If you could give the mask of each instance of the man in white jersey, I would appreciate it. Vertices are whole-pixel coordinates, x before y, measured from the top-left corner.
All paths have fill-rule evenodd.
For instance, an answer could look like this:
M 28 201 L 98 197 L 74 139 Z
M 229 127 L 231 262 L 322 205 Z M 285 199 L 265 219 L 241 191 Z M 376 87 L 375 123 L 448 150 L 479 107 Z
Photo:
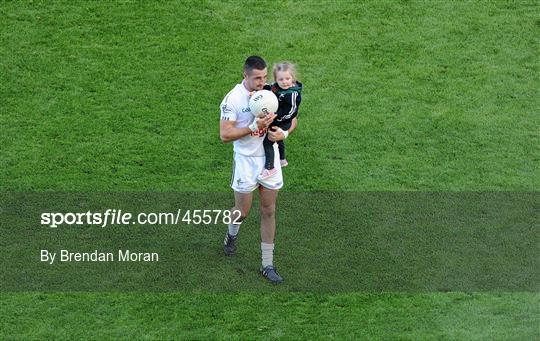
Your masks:
M 267 71 L 266 62 L 261 57 L 251 56 L 246 59 L 243 70 L 243 81 L 235 86 L 225 97 L 221 104 L 220 138 L 224 142 L 234 141 L 234 160 L 231 186 L 234 191 L 235 205 L 230 211 L 240 211 L 239 224 L 229 224 L 224 243 L 224 251 L 226 255 L 234 255 L 236 251 L 236 242 L 240 224 L 248 215 L 252 205 L 253 193 L 255 189 L 259 189 L 261 217 L 261 247 L 262 259 L 261 274 L 273 283 L 280 283 L 284 280 L 277 272 L 273 264 L 274 239 L 276 226 L 275 219 L 276 202 L 278 191 L 283 185 L 283 178 L 279 158 L 275 157 L 275 167 L 278 171 L 272 176 L 261 181 L 256 179 L 264 168 L 265 156 L 263 144 L 264 137 L 268 133 L 270 141 L 279 141 L 284 139 L 296 128 L 296 119 L 287 132 L 278 128 L 269 132 L 267 128 L 277 115 L 272 113 L 263 118 L 255 119 L 251 113 L 248 105 L 251 92 L 263 89 L 267 79 Z M 276 156 L 278 152 L 277 144 L 274 144 Z

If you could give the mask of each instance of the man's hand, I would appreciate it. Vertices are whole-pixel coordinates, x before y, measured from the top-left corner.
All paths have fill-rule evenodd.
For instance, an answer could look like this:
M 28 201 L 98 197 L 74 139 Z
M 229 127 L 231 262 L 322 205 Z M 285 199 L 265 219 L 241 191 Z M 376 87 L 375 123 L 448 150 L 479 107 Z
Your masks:
M 257 118 L 256 120 L 258 128 L 261 129 L 266 128 L 272 123 L 276 116 L 276 114 L 274 113 L 269 113 L 269 114 L 261 118 Z
M 281 128 L 277 127 L 272 127 L 268 132 L 268 139 L 273 142 L 275 142 L 283 140 L 287 138 L 288 134 L 288 132 L 283 131 Z

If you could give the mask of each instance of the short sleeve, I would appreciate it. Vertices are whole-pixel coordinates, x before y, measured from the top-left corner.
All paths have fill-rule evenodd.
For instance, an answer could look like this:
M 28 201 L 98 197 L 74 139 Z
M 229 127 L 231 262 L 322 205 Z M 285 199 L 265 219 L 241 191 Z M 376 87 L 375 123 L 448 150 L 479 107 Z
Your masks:
M 228 95 L 223 101 L 220 108 L 221 110 L 221 120 L 225 120 L 236 121 L 237 117 L 235 107 L 230 103 L 229 99 L 228 101 L 229 97 Z

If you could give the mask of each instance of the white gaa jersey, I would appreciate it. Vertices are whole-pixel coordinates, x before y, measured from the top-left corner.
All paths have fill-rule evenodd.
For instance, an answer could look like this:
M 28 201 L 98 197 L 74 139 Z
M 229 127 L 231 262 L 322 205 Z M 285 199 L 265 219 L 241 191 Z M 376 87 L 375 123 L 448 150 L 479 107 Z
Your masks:
M 254 118 L 249 107 L 249 91 L 244 87 L 243 83 L 238 84 L 226 95 L 221 104 L 221 120 L 225 120 L 236 121 L 236 127 L 239 128 L 247 127 L 253 122 Z M 266 131 L 266 129 L 262 129 L 252 133 L 233 142 L 234 152 L 240 154 L 247 156 L 257 156 L 264 157 L 264 151 L 263 142 Z

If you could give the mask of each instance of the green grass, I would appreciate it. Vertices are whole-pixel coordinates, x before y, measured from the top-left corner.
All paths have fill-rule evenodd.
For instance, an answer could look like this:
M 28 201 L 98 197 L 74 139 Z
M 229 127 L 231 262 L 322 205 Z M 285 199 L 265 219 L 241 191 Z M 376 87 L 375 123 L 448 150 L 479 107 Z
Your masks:
M 436 294 L 360 293 L 319 295 L 303 293 L 273 294 L 99 294 L 92 293 L 52 294 L 29 293 L 16 296 L 0 294 L 2 311 L 9 307 L 10 314 L 3 317 L 0 325 L 5 334 L 15 338 L 60 338 L 64 339 L 83 338 L 136 338 L 233 339 L 360 339 L 527 339 L 538 334 L 539 295 L 534 293 L 495 294 L 468 294 L 462 293 Z
M 219 101 L 240 79 L 241 62 L 251 53 L 259 53 L 271 63 L 286 58 L 298 63 L 306 86 L 300 119 L 301 129 L 288 142 L 292 166 L 287 171 L 287 190 L 532 190 L 538 187 L 538 132 L 539 118 L 536 7 L 533 2 L 373 2 L 364 4 L 344 3 L 283 2 L 273 9 L 266 2 L 243 5 L 233 2 L 119 4 L 101 3 L 4 3 L 0 8 L 3 18 L 0 56 L 2 109 L 0 142 L 3 147 L 0 163 L 1 188 L 13 190 L 144 190 L 174 191 L 227 190 L 231 155 L 230 146 L 221 144 L 218 138 Z
M 228 192 L 232 147 L 218 140 L 219 102 L 240 79 L 242 62 L 248 54 L 260 54 L 271 63 L 286 59 L 298 63 L 305 86 L 297 131 L 287 141 L 290 165 L 285 171 L 284 193 L 309 191 L 537 191 L 539 187 L 539 106 L 538 51 L 539 6 L 533 1 L 449 1 L 291 2 L 135 2 L 1 2 L 0 8 L 0 191 L 5 191 Z M 538 339 L 538 290 L 519 293 L 345 293 L 339 294 L 283 292 L 276 294 L 147 293 L 2 293 L 0 337 L 5 338 L 167 338 L 375 338 Z M 297 255 L 289 249 L 279 261 L 292 263 Z M 254 221 L 244 243 L 257 241 Z M 307 230 L 288 238 L 302 240 L 315 237 Z M 534 215 L 531 241 L 538 237 Z M 532 255 L 539 254 L 533 242 Z
M 181 221 L 177 224 L 113 226 L 61 226 L 50 228 L 38 225 L 41 212 L 105 211 L 96 207 L 121 208 L 123 212 L 173 212 L 180 208 L 203 208 L 221 209 L 230 202 L 230 193 L 149 194 L 143 193 L 76 195 L 41 193 L 14 195 L 1 204 L 10 215 L 4 214 L 2 219 L 0 249 L 4 250 L 4 265 L 0 270 L 0 291 L 99 291 L 206 292 L 425 292 L 535 292 L 540 290 L 540 268 L 538 222 L 538 195 L 534 193 L 493 192 L 489 193 L 348 193 L 283 193 L 279 200 L 277 245 L 275 251 L 276 264 L 287 281 L 278 287 L 269 286 L 258 274 L 260 259 L 259 217 L 254 213 L 242 225 L 238 243 L 239 249 L 235 257 L 224 257 L 221 247 L 225 224 L 221 223 L 208 225 L 189 225 Z M 123 262 L 96 263 L 59 262 L 61 249 L 76 252 L 110 252 L 118 260 L 118 249 L 159 253 L 159 263 Z M 42 249 L 57 253 L 56 261 L 50 265 L 38 261 Z M 252 210 L 258 213 L 258 201 Z

